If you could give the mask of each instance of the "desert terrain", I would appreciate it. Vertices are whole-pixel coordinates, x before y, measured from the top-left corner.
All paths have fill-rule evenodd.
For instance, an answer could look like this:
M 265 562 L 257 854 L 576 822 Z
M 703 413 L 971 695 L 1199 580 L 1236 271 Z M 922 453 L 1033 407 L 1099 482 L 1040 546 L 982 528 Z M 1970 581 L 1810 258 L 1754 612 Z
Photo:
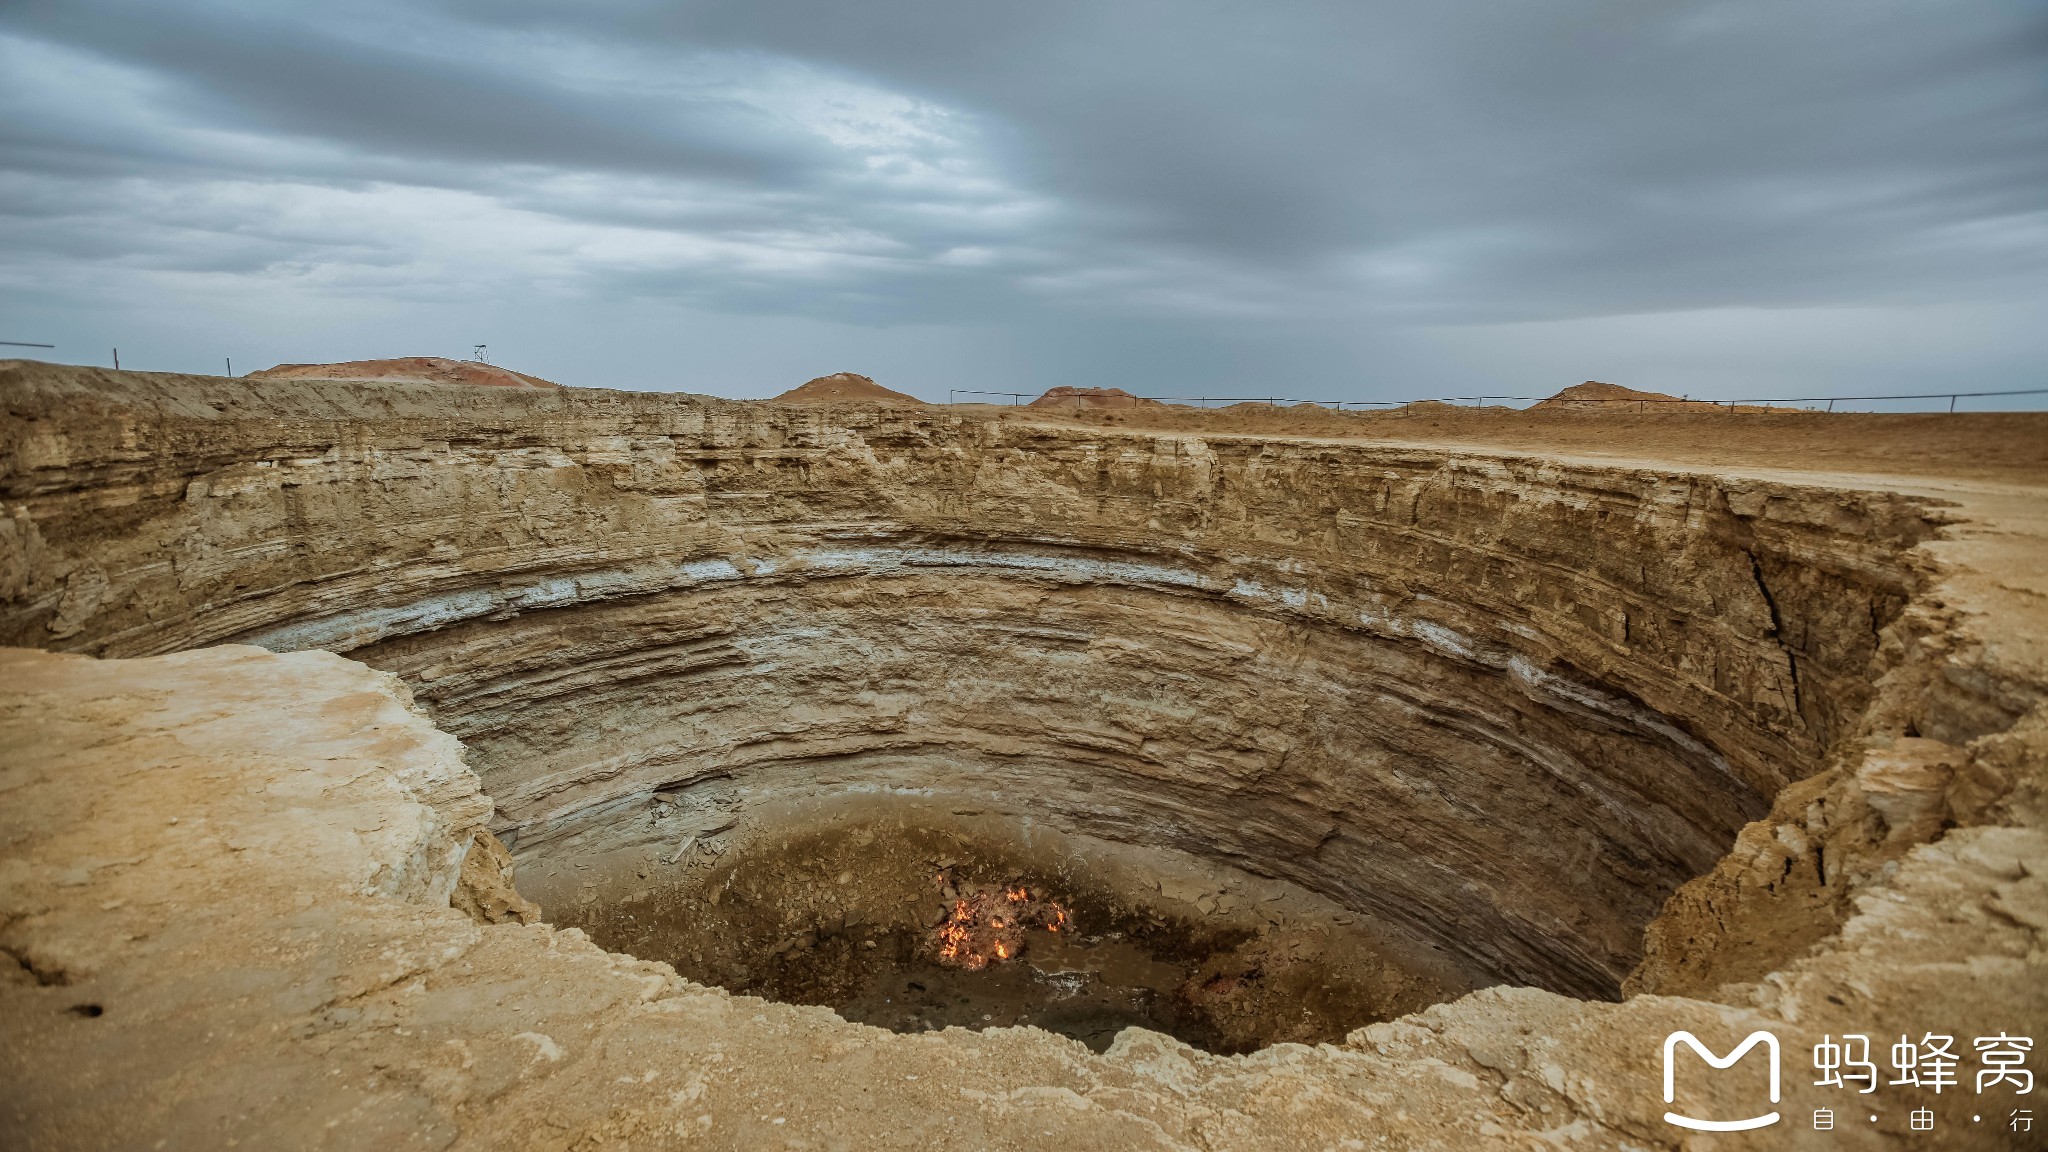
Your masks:
M 1913 1108 L 1938 1113 L 1943 1148 L 2028 1147 L 1986 1119 L 2025 1100 L 1888 1085 L 1869 1098 L 1812 1083 L 1813 1046 L 1847 1034 L 1982 1037 L 2047 1031 L 2048 414 L 1878 415 L 1573 404 L 1539 409 L 912 405 L 844 373 L 785 403 L 586 389 L 128 373 L 0 361 L 0 790 L 0 1103 L 22 1148 L 239 1147 L 1914 1148 Z M 1659 1045 L 1682 1028 L 1720 1052 L 1765 1029 L 1786 1056 L 1780 1122 L 1750 1134 L 1701 1135 L 1664 1116 L 1754 1116 L 1756 1076 L 1694 1076 L 1666 1103 Z

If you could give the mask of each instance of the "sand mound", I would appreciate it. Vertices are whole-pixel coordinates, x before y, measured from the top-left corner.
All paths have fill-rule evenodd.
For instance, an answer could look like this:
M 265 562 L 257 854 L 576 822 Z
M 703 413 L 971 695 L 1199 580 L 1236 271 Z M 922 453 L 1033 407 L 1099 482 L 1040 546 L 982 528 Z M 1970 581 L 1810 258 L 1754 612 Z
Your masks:
M 1027 406 L 1034 408 L 1109 408 L 1162 407 L 1161 402 L 1139 397 L 1117 388 L 1082 388 L 1059 386 L 1050 389 Z
M 481 362 L 456 360 L 439 357 L 420 356 L 321 364 L 283 364 L 249 374 L 250 379 L 329 379 L 456 384 L 519 388 L 559 388 L 555 382 Z
M 923 405 L 921 400 L 876 384 L 871 378 L 853 372 L 839 372 L 830 375 L 818 377 L 773 398 L 777 403 L 814 404 L 869 403 Z
M 1555 395 L 1532 406 L 1536 408 L 1596 409 L 1613 407 L 1616 403 L 1631 402 L 1708 408 L 1716 406 L 1709 401 L 1693 401 L 1656 392 L 1642 391 L 1598 381 L 1587 381 L 1565 388 Z

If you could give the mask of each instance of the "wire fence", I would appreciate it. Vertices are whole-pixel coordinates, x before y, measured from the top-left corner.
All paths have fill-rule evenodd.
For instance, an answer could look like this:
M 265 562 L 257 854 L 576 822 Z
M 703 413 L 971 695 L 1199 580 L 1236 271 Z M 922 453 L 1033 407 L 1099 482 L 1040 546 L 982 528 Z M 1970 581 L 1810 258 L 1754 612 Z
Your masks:
M 1220 404 L 1310 405 L 1332 410 L 1392 410 L 1407 416 L 1411 407 L 1422 404 L 1470 405 L 1483 408 L 1490 402 L 1503 408 L 1513 403 L 1546 403 L 1575 406 L 1622 405 L 1648 410 L 1651 405 L 1715 406 L 1732 414 L 1742 408 L 1773 409 L 1799 405 L 1808 410 L 1834 411 L 1836 404 L 1925 400 L 1947 400 L 1947 412 L 1955 412 L 1959 399 L 2048 395 L 2048 388 L 1838 396 L 1758 398 L 1719 400 L 1661 396 L 1594 398 L 1493 395 L 1448 396 L 1399 400 L 1336 400 L 1259 396 L 1129 396 L 1132 401 L 1195 405 L 1204 408 Z M 1051 395 L 983 390 L 949 389 L 947 405 L 961 404 L 960 396 L 1007 397 L 1013 406 L 1037 406 Z M 1121 406 L 1112 404 L 1091 405 L 1089 395 L 1077 392 L 1071 396 L 1074 409 Z M 0 340 L 2 346 L 53 348 L 51 344 Z M 1046 407 L 1065 407 L 1063 396 L 1057 404 Z M 232 375 L 231 359 L 227 371 Z
M 1718 407 L 1732 414 L 1741 408 L 1778 409 L 1797 406 L 1805 410 L 1834 411 L 1837 404 L 1889 401 L 1946 400 L 1948 412 L 1955 412 L 1959 399 L 2048 395 L 2048 388 L 1843 396 L 1758 398 L 1721 400 L 1658 396 L 1591 398 L 1496 395 L 1447 396 L 1405 400 L 1341 400 L 1248 396 L 1129 396 L 1129 400 L 1208 407 L 1229 404 L 1308 405 L 1333 410 L 1406 410 L 1420 404 L 1441 404 L 1509 407 L 1515 402 L 1578 406 L 1625 405 L 1647 410 L 1653 405 L 1679 405 L 1692 408 Z M 1110 408 L 1124 405 L 1090 403 L 1101 398 L 1080 393 L 1057 399 L 1055 404 L 1041 404 L 1051 396 L 1047 393 L 1030 400 L 1030 407 L 1065 407 L 1069 398 L 1075 410 L 1089 407 Z M 949 389 L 948 404 L 962 403 L 958 396 L 989 396 L 1009 398 L 1012 406 L 1021 406 L 1034 394 L 1026 393 Z
M 955 389 L 949 389 L 948 402 L 949 406 L 958 402 L 954 397 L 963 395 L 978 396 L 998 396 L 1011 398 L 1013 407 L 1020 404 L 1023 398 L 1034 394 L 1023 393 L 1001 392 Z

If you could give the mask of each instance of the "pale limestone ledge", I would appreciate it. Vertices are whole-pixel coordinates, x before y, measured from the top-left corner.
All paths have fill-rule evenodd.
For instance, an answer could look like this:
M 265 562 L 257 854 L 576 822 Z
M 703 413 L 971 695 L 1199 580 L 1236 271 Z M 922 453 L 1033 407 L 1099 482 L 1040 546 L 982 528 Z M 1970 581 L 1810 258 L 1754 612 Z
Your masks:
M 650 1147 L 1187 1148 L 1676 1148 L 1683 1134 L 1663 1123 L 1657 1050 L 1666 1032 L 1686 1027 L 1721 1050 L 1753 1028 L 1772 1028 L 1789 1054 L 1782 1112 L 1795 1119 L 1839 1098 L 1807 1084 L 1800 1057 L 1823 1033 L 1945 1030 L 1968 1036 L 2042 1024 L 2048 903 L 2048 837 L 2035 828 L 1964 828 L 1912 851 L 1836 937 L 1727 1005 L 1653 995 L 1602 1005 L 1529 990 L 1495 989 L 1354 1034 L 1351 1043 L 1220 1059 L 1134 1029 L 1103 1057 L 1037 1029 L 907 1036 L 844 1023 L 825 1010 L 772 1004 L 684 984 L 665 966 L 601 952 L 573 930 L 475 923 L 445 906 L 467 836 L 488 811 L 454 741 L 413 712 L 396 680 L 337 656 L 228 647 L 116 662 L 19 650 L 0 652 L 0 843 L 0 944 L 16 962 L 0 985 L 0 1104 L 23 1147 L 488 1148 Z M 1792 1123 L 1712 1147 L 1920 1147 L 1892 1123 L 1817 1136 Z M 1701 1078 L 1686 1101 L 1702 1115 L 1748 1115 L 1754 1103 L 1739 1080 Z M 2006 1147 L 1963 1136 L 1949 1146 Z

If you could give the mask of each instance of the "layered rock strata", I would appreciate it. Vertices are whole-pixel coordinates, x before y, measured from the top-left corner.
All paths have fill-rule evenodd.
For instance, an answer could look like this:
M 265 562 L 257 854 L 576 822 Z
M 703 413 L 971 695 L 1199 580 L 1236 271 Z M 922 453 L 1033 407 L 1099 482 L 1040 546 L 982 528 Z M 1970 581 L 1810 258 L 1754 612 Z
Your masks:
M 1896 497 L 1395 449 L 1023 428 L 914 412 L 825 413 L 606 392 L 474 397 L 329 383 L 211 385 L 80 376 L 24 386 L 11 580 L 0 638 L 107 655 L 139 655 L 223 642 L 343 652 L 404 677 L 441 726 L 463 739 L 500 812 L 496 831 L 522 856 L 568 841 L 601 848 L 604 827 L 652 794 L 736 781 L 773 793 L 814 788 L 943 788 L 1103 838 L 1158 844 L 1287 879 L 1451 949 L 1481 978 L 1608 996 L 1640 957 L 1641 930 L 1675 886 L 1706 871 L 1782 786 L 1814 772 L 1866 703 L 1871 656 L 1914 582 L 1903 553 L 1931 530 L 1919 505 Z
M 2 941 L 17 963 L 1 1038 L 15 1116 L 49 1146 L 105 1145 L 169 1130 L 292 1144 L 324 1116 L 337 1144 L 562 1146 L 603 1140 L 761 1142 L 1286 1147 L 1379 1139 L 1406 1146 L 1677 1146 L 1656 1091 L 1657 1040 L 1682 1026 L 1720 1049 L 1765 1027 L 1793 1054 L 1840 1033 L 2041 1031 L 2048 838 L 2041 831 L 2044 531 L 2038 490 L 1925 490 L 1521 459 L 1474 451 L 1008 426 L 935 413 L 808 411 L 600 393 L 493 394 L 355 385 L 272 386 L 8 367 L 0 633 L 10 643 L 130 658 L 236 640 L 348 651 L 400 680 L 325 656 L 235 648 L 124 663 L 12 654 L 3 678 L 10 795 Z M 1650 943 L 1622 1005 L 1497 989 L 1354 1034 L 1347 1044 L 1214 1059 L 1134 1031 L 1102 1058 L 1030 1029 L 893 1038 L 813 1011 L 727 998 L 522 917 L 499 886 L 476 795 L 410 766 L 437 733 L 405 708 L 407 689 L 468 751 L 517 855 L 604 850 L 632 807 L 728 780 L 771 795 L 940 787 L 1103 838 L 1162 844 L 1285 878 L 1443 945 L 1489 979 L 1606 996 Z M 1902 1087 L 1850 1147 L 1905 1138 L 1904 1105 L 1953 1103 Z M 1678 1103 L 1702 1115 L 1742 1113 L 1741 1088 L 1721 1080 Z M 167 1071 L 203 1028 L 220 1036 L 189 1081 Z M 343 1077 L 283 1109 L 264 1084 Z M 1787 1115 L 1833 1100 L 1788 1075 Z M 64 1071 L 98 1063 L 119 1109 Z M 1955 1146 L 2007 1146 L 1965 1128 Z

